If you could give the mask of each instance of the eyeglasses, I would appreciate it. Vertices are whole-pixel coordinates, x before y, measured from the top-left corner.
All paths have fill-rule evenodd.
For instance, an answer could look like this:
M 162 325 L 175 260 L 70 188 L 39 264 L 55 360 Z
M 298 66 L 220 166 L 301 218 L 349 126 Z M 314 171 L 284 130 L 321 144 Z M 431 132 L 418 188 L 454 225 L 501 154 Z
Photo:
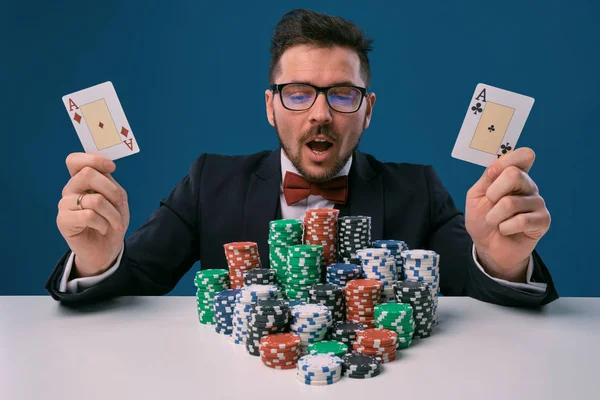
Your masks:
M 367 92 L 366 88 L 349 85 L 337 85 L 326 87 L 320 87 L 308 84 L 300 83 L 271 84 L 271 90 L 275 93 L 279 92 L 281 101 L 284 108 L 294 111 L 302 111 L 311 108 L 320 93 L 324 93 L 330 107 L 334 110 L 341 113 L 354 113 L 359 109 Z

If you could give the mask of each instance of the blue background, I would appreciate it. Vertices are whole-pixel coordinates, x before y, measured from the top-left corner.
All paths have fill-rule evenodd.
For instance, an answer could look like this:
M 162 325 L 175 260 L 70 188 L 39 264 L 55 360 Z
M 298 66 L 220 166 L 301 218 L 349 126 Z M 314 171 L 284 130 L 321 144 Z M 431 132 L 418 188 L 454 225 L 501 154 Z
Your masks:
M 386 161 L 432 164 L 463 212 L 465 194 L 484 168 L 454 159 L 450 155 L 475 85 L 481 82 L 534 97 L 536 101 L 518 145 L 532 147 L 538 155 L 531 173 L 552 215 L 552 227 L 537 247 L 553 275 L 560 296 L 599 296 L 600 269 L 595 265 L 598 189 L 598 133 L 600 46 L 598 1 L 508 1 L 353 2 L 343 1 L 263 2 L 238 3 L 222 1 L 201 4 L 197 1 L 160 2 L 76 1 L 21 3 L 3 2 L 0 16 L 2 111 L 1 228 L 2 274 L 0 294 L 45 294 L 43 284 L 67 246 L 56 227 L 57 205 L 69 176 L 64 163 L 68 153 L 83 150 L 60 98 L 64 95 L 111 79 L 142 149 L 138 155 L 117 161 L 116 179 L 128 190 L 131 210 L 130 233 L 144 222 L 200 153 L 247 154 L 277 147 L 276 134 L 266 119 L 264 99 L 268 71 L 270 34 L 280 17 L 292 8 L 303 7 L 342 16 L 357 23 L 375 38 L 375 50 L 371 53 L 372 89 L 378 96 L 371 125 L 364 136 L 360 148 Z M 171 294 L 193 294 L 193 267 Z M 245 108 L 232 108 L 232 90 L 242 84 Z

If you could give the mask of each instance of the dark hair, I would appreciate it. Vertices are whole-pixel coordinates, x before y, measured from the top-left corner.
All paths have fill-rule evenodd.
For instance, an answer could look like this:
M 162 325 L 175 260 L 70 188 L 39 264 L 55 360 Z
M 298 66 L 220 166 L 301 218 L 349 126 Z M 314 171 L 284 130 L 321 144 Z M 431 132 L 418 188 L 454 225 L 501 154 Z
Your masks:
M 280 71 L 279 61 L 283 53 L 292 46 L 303 44 L 309 44 L 321 47 L 329 47 L 338 46 L 348 48 L 356 52 L 360 60 L 360 73 L 367 87 L 369 87 L 371 74 L 368 53 L 372 48 L 373 39 L 365 35 L 355 24 L 340 17 L 331 16 L 304 9 L 295 9 L 285 14 L 275 27 L 272 37 L 270 49 L 271 57 L 269 72 L 269 85 L 275 84 L 274 79 Z

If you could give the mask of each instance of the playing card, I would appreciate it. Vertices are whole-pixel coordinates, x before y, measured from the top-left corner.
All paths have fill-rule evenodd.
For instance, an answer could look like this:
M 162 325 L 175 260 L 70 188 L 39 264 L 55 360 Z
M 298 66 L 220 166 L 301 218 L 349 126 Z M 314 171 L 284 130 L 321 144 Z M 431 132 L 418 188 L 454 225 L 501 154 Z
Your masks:
M 452 157 L 487 167 L 503 154 L 515 149 L 517 141 L 521 133 L 534 102 L 533 98 L 494 87 L 480 82 L 476 88 L 452 152 Z
M 124 112 L 112 83 L 109 81 L 62 97 L 62 99 L 81 142 L 86 153 L 92 153 L 99 154 L 109 159 L 114 160 L 139 152 L 139 147 Z

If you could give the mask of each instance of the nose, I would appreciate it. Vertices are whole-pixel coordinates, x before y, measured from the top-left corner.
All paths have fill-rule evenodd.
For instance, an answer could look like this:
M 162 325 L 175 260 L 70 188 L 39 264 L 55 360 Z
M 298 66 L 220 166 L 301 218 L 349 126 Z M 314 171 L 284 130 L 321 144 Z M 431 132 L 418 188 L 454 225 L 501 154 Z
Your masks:
M 331 110 L 327 102 L 326 95 L 323 93 L 319 93 L 315 102 L 311 108 L 309 118 L 311 123 L 318 124 L 326 124 L 332 122 Z

